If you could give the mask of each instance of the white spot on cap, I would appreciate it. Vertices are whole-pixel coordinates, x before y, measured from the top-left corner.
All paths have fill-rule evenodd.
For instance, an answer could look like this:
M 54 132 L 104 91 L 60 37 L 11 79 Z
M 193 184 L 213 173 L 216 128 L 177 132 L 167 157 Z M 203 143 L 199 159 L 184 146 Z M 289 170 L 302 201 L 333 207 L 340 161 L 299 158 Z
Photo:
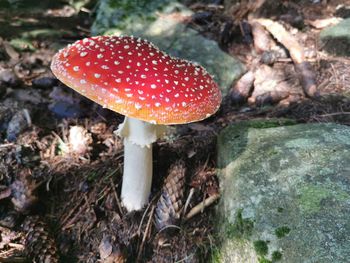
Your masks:
M 102 69 L 106 69 L 106 70 L 110 68 L 106 65 L 102 65 L 101 67 Z
M 98 54 L 97 57 L 99 59 L 103 58 L 103 54 Z
M 73 70 L 77 72 L 77 70 L 78 72 L 80 68 L 79 67 L 79 66 L 75 66 L 74 65 Z
M 81 84 L 86 84 L 87 83 L 86 80 L 82 79 L 80 81 Z
M 119 65 L 121 63 L 118 61 L 114 61 L 115 66 L 116 65 Z
M 87 52 L 81 52 L 80 55 L 80 57 L 83 57 L 87 55 Z
M 137 62 L 137 66 L 141 66 L 141 63 L 139 62 Z
M 100 78 L 101 76 L 101 74 L 95 73 L 94 76 L 96 78 Z
M 155 65 L 159 64 L 158 63 L 156 60 L 154 60 L 151 62 Z
M 135 107 L 138 111 L 139 110 L 142 108 L 141 104 L 137 103 L 135 103 Z
M 179 97 L 179 93 L 177 93 L 173 96 L 177 98 Z
M 186 102 L 182 102 L 182 106 L 185 107 L 187 106 Z
M 114 80 L 118 83 L 121 83 L 121 79 L 119 78 Z
M 141 78 L 146 79 L 146 75 L 141 75 Z
M 184 79 L 185 81 L 189 81 L 189 77 L 185 77 Z
M 174 84 L 177 85 L 178 85 L 178 81 L 174 81 Z
M 129 45 L 125 45 L 124 48 L 125 49 L 129 49 L 131 47 Z
M 91 62 L 89 61 L 85 63 L 86 66 L 90 66 L 91 64 Z
M 156 89 L 157 86 L 155 84 L 151 84 L 151 88 L 154 89 Z
M 162 105 L 158 102 L 156 102 L 155 105 L 156 107 L 160 107 Z

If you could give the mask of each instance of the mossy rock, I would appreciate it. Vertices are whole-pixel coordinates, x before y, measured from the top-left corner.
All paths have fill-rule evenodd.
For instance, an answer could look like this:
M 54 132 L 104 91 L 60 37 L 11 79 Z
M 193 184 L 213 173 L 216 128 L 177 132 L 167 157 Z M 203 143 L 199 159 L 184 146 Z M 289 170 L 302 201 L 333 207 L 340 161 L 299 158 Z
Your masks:
M 342 56 L 350 56 L 350 18 L 344 20 L 338 24 L 334 26 L 329 27 L 323 30 L 320 34 L 321 41 L 322 41 L 324 45 L 324 49 L 328 51 L 330 53 Z
M 217 209 L 217 236 L 220 241 L 214 255 L 218 262 L 285 262 L 289 263 L 310 262 L 326 263 L 331 262 L 346 262 L 350 256 L 350 222 L 348 218 L 350 211 L 350 127 L 334 124 L 296 124 L 287 120 L 281 122 L 273 120 L 235 123 L 224 129 L 218 137 L 218 161 L 220 165 L 220 182 L 222 190 L 222 196 Z M 250 231 L 241 231 L 247 226 Z

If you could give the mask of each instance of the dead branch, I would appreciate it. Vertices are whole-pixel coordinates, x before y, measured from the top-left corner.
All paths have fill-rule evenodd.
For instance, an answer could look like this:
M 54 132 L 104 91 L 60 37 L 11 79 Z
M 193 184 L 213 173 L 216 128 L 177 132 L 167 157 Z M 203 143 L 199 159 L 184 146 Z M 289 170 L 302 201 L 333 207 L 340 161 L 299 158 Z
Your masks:
M 255 50 L 259 53 L 262 53 L 271 49 L 272 41 L 273 41 L 270 34 L 265 30 L 264 26 L 257 22 L 252 22 L 251 25 L 252 29 L 252 33 L 253 37 L 254 45 Z
M 253 89 L 253 85 L 255 78 L 253 71 L 249 71 L 243 75 L 235 84 L 231 89 L 229 95 L 232 102 L 236 104 L 240 104 L 245 102 L 250 95 Z
M 303 48 L 299 43 L 282 25 L 277 22 L 273 21 L 269 19 L 256 19 L 252 21 L 252 23 L 256 22 L 260 24 L 266 28 L 266 30 L 270 32 L 276 40 L 280 42 L 288 50 L 293 61 L 295 65 L 296 71 L 299 73 L 301 85 L 306 96 L 311 97 L 318 96 L 316 84 L 316 79 L 315 75 L 311 69 L 310 63 L 306 61 Z
M 220 195 L 219 193 L 212 195 L 207 198 L 197 205 L 191 209 L 189 213 L 185 216 L 185 219 L 186 221 L 190 219 L 196 215 L 204 211 L 204 209 L 212 204 L 217 200 L 219 199 Z

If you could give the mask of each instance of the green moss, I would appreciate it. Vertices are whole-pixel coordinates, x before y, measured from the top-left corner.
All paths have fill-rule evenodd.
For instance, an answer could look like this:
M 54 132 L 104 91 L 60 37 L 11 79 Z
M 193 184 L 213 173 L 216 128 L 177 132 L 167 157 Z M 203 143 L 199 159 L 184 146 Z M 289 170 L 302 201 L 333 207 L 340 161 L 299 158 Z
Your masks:
M 266 241 L 262 240 L 258 240 L 253 242 L 254 248 L 256 252 L 259 256 L 264 256 L 268 254 L 268 246 Z
M 320 204 L 322 200 L 330 197 L 334 198 L 338 201 L 344 201 L 350 199 L 349 194 L 344 191 L 340 189 L 333 189 L 325 185 L 320 186 L 316 185 L 310 185 L 306 185 L 301 188 L 300 191 L 299 204 L 302 212 L 308 214 L 317 213 L 321 208 Z
M 287 119 L 271 119 L 269 120 L 255 120 L 249 121 L 249 127 L 252 128 L 259 129 L 272 128 L 282 126 L 295 125 L 296 123 L 296 121 L 295 120 Z
M 280 261 L 282 258 L 282 253 L 278 251 L 274 251 L 272 254 L 272 262 Z
M 99 176 L 99 173 L 96 171 L 92 170 L 87 176 L 86 178 L 87 182 L 92 183 L 90 182 L 94 182 Z
M 222 256 L 219 249 L 217 248 L 213 249 L 213 250 L 211 254 L 211 257 L 210 262 L 213 263 L 221 263 L 222 261 Z
M 283 226 L 275 229 L 275 234 L 278 238 L 282 238 L 286 236 L 288 233 L 289 235 L 290 229 L 290 228 L 286 226 Z
M 50 38 L 48 39 L 54 38 L 58 38 L 65 34 L 65 35 L 69 35 L 71 33 L 68 31 L 59 30 L 51 29 L 34 29 L 36 30 L 27 31 L 21 34 L 24 39 L 45 39 Z
M 258 262 L 261 263 L 271 263 L 273 262 L 269 260 L 264 257 L 262 257 L 258 259 Z
M 277 210 L 277 212 L 281 213 L 285 210 L 281 207 L 278 207 Z
M 35 47 L 33 45 L 29 40 L 22 38 L 15 38 L 10 41 L 10 45 L 18 51 L 35 51 Z
M 237 212 L 236 217 L 234 224 L 230 224 L 229 222 L 226 228 L 227 229 L 226 234 L 228 238 L 240 238 L 244 237 L 246 238 L 250 236 L 252 232 L 254 225 L 253 221 L 249 219 L 243 219 L 242 215 L 243 209 L 239 209 Z

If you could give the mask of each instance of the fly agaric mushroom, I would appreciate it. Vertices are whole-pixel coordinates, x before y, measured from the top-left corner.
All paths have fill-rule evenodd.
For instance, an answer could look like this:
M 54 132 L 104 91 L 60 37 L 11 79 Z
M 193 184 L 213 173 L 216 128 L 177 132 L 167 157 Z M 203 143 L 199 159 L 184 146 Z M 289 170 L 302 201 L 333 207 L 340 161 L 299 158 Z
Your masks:
M 147 203 L 150 194 L 152 178 L 152 145 L 162 133 L 164 125 L 189 123 L 202 120 L 212 115 L 218 110 L 221 100 L 221 93 L 213 79 L 202 67 L 194 63 L 180 59 L 171 57 L 146 40 L 127 36 L 98 36 L 80 40 L 59 51 L 53 58 L 51 68 L 56 77 L 68 86 L 90 99 L 106 108 L 124 115 L 126 120 L 118 127 L 117 134 L 124 137 L 124 171 L 121 196 L 123 204 L 128 211 L 139 210 Z

